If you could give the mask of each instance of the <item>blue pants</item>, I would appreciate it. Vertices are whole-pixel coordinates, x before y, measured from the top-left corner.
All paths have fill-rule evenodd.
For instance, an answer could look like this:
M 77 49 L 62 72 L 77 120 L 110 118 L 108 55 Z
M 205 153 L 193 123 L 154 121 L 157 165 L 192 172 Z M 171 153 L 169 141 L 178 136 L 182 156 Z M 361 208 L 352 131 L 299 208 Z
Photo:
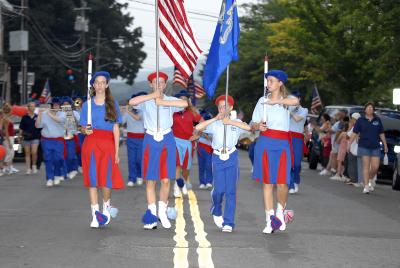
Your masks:
M 81 149 L 80 151 L 82 151 L 82 147 L 85 137 L 85 135 L 80 133 L 78 135 L 79 145 Z M 82 167 L 82 161 L 81 152 L 77 153 L 78 162 L 78 166 L 81 167 Z
M 208 153 L 204 148 L 198 146 L 197 151 L 199 170 L 199 180 L 200 184 L 204 184 L 204 185 L 208 183 L 212 184 L 213 180 L 212 169 L 212 153 Z
M 212 204 L 211 211 L 212 215 L 218 216 L 222 216 L 222 202 L 225 195 L 225 207 L 223 217 L 223 225 L 235 226 L 234 221 L 236 205 L 236 188 L 239 176 L 238 154 L 237 150 L 231 154 L 229 159 L 225 161 L 220 160 L 218 155 L 214 154 L 212 156 L 213 172 L 214 186 L 211 194 L 212 196 Z
M 292 169 L 291 167 L 291 178 L 290 182 L 289 189 L 294 189 L 294 184 L 300 184 L 300 179 L 301 163 L 303 155 L 303 139 L 298 138 L 294 138 L 293 137 L 292 142 L 294 157 L 294 165 Z
M 254 150 L 256 142 L 252 142 L 249 146 L 248 151 L 248 155 L 250 160 L 253 166 L 254 164 Z
M 67 156 L 65 162 L 65 167 L 66 173 L 68 173 L 72 171 L 76 171 L 78 168 L 78 158 L 76 152 L 76 145 L 74 139 L 70 139 L 72 140 L 66 140 L 67 150 Z
M 136 183 L 137 178 L 141 176 L 142 155 L 142 151 L 143 139 L 141 138 L 127 138 L 126 144 L 127 144 L 128 157 L 129 177 L 129 181 Z
M 41 141 L 43 156 L 45 163 L 46 176 L 46 180 L 53 180 L 55 176 L 63 176 L 65 172 L 64 171 L 64 145 L 63 141 L 42 139 Z

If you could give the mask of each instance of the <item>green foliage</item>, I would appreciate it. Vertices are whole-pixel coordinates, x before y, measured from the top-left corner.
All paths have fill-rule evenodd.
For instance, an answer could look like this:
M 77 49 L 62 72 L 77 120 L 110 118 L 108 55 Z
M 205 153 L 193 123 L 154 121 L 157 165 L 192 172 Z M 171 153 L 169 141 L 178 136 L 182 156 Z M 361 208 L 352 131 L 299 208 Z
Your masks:
M 263 93 L 263 57 L 268 52 L 270 69 L 283 69 L 289 74 L 288 90 L 300 90 L 304 95 L 305 106 L 309 106 L 312 88 L 317 85 L 324 104 L 363 104 L 371 99 L 381 106 L 391 106 L 391 90 L 400 84 L 400 30 L 400 23 L 398 19 L 400 14 L 400 6 L 397 1 L 381 1 L 357 0 L 353 1 L 337 0 L 273 0 L 247 6 L 246 15 L 240 19 L 242 31 L 239 46 L 240 61 L 231 64 L 230 92 L 238 100 L 238 104 L 245 112 L 248 120 L 257 100 Z M 223 91 L 224 83 L 220 83 L 219 93 Z

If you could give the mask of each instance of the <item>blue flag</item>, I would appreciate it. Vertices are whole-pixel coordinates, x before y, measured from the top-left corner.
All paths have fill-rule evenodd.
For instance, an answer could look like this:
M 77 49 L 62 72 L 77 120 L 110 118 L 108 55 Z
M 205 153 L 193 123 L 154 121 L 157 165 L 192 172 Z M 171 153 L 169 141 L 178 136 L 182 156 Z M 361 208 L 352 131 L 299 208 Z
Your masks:
M 238 43 L 240 32 L 236 0 L 224 0 L 222 4 L 219 20 L 215 32 L 204 70 L 203 80 L 203 84 L 208 96 L 211 98 L 214 94 L 219 78 L 232 60 L 238 61 Z

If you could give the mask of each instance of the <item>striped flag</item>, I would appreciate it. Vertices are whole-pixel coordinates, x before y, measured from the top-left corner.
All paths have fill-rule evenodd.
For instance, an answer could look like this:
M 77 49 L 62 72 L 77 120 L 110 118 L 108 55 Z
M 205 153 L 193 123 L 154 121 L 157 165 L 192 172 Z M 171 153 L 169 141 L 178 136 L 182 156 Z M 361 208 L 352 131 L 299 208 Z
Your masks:
M 194 83 L 195 91 L 195 95 L 197 99 L 199 99 L 205 96 L 206 94 L 205 90 L 196 80 Z
M 318 107 L 322 107 L 322 102 L 318 92 L 317 86 L 315 85 L 313 90 L 312 93 L 311 110 L 312 113 L 314 114 L 318 114 Z
M 197 41 L 189 24 L 184 6 L 184 0 L 158 0 L 158 1 L 160 36 L 160 45 L 175 65 L 180 71 L 184 78 L 189 78 L 193 71 L 196 65 L 198 57 L 201 55 L 202 51 L 198 45 Z
M 49 84 L 49 80 L 47 79 L 46 81 L 40 97 L 39 100 L 40 103 L 42 104 L 49 103 L 51 100 L 51 93 Z
M 186 89 L 188 86 L 188 80 L 185 78 L 183 76 L 179 70 L 175 67 L 173 82 L 174 85 L 180 85 L 181 87 Z

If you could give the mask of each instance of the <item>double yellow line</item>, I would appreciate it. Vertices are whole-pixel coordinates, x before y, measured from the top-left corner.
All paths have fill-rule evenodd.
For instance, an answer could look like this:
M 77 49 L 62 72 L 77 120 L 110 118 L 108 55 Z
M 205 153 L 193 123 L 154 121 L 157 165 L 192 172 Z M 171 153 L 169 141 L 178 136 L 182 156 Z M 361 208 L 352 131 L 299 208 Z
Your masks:
M 207 234 L 204 229 L 204 223 L 200 216 L 200 212 L 196 196 L 193 190 L 188 190 L 188 199 L 190 210 L 191 218 L 194 226 L 195 238 L 198 246 L 196 251 L 198 255 L 198 264 L 200 268 L 215 268 L 212 260 L 212 250 L 211 243 L 206 239 Z M 174 237 L 176 244 L 174 250 L 174 268 L 185 268 L 189 267 L 188 257 L 189 249 L 188 242 L 185 238 L 186 234 L 187 234 L 185 230 L 186 223 L 185 219 L 183 215 L 184 203 L 184 198 L 175 198 L 175 204 L 177 211 L 176 225 L 175 230 L 176 234 Z

